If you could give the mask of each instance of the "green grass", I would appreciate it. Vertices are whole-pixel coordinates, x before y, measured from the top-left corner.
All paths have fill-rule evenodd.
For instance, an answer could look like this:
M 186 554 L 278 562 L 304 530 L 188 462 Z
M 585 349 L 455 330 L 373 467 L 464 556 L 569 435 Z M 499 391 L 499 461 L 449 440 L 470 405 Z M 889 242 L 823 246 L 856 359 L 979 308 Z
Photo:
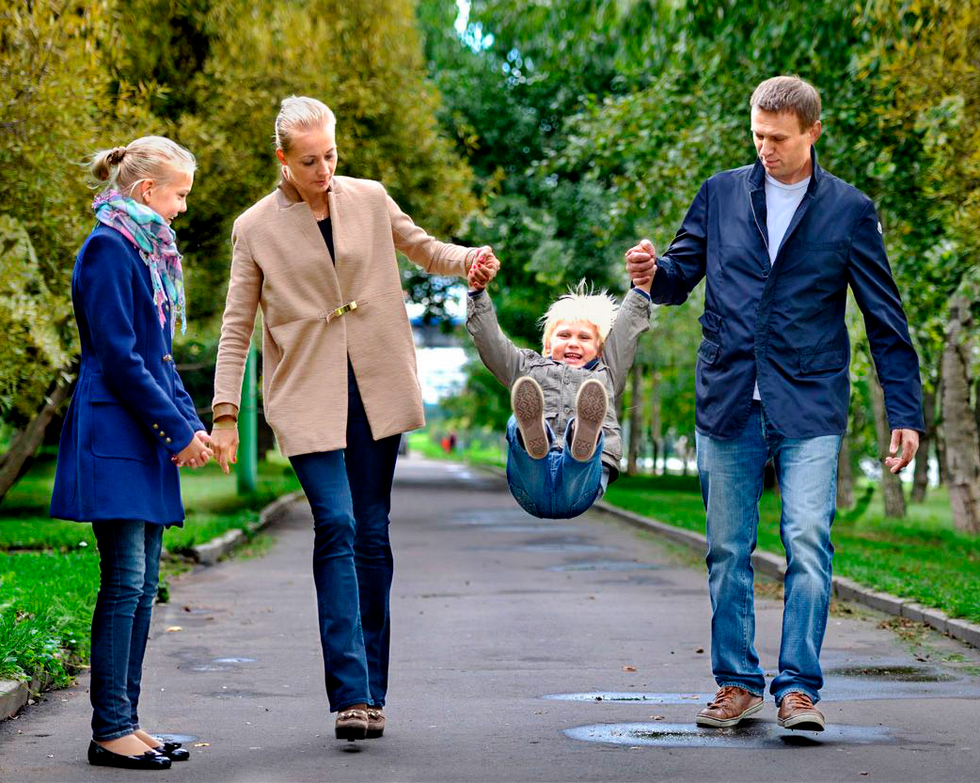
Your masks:
M 53 481 L 54 463 L 49 461 L 38 464 L 11 489 L 0 508 L 0 679 L 23 679 L 46 674 L 56 686 L 68 683 L 75 668 L 88 660 L 91 615 L 99 586 L 99 559 L 90 524 L 49 519 L 47 512 Z M 234 473 L 225 476 L 214 463 L 198 471 L 181 471 L 182 496 L 187 514 L 183 528 L 169 527 L 164 536 L 164 545 L 170 554 L 182 553 L 231 529 L 249 530 L 257 523 L 260 509 L 279 496 L 300 488 L 294 473 L 285 461 L 260 463 L 256 493 L 239 498 Z M 164 566 L 160 584 L 166 588 L 166 574 L 179 570 L 179 565 Z
M 506 448 L 501 437 L 492 434 L 488 439 L 476 439 L 464 438 L 461 447 L 448 454 L 440 444 L 438 436 L 424 430 L 408 434 L 408 449 L 410 453 L 420 454 L 430 459 L 448 460 L 491 465 L 502 467 L 506 465 Z
M 834 571 L 870 587 L 936 607 L 952 615 L 980 623 L 980 538 L 953 530 L 946 493 L 941 488 L 931 491 L 928 500 L 920 505 L 909 505 L 908 517 L 903 520 L 887 519 L 882 515 L 880 498 L 875 494 L 865 508 L 838 514 L 833 527 L 832 537 L 835 548 Z M 703 533 L 705 528 L 704 510 L 696 479 L 691 479 L 687 488 L 679 477 L 624 477 L 609 488 L 605 498 L 610 503 L 682 528 Z M 758 545 L 761 550 L 783 554 L 779 534 L 780 501 L 773 492 L 765 492 L 761 501 Z

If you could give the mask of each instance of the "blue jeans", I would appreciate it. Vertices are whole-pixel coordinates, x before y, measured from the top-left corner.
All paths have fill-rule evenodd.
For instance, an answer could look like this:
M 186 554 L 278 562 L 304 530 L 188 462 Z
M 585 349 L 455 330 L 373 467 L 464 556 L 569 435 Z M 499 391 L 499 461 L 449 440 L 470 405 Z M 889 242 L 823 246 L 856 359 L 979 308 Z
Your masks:
M 100 587 L 92 620 L 90 697 L 93 709 L 92 727 L 94 740 L 102 742 L 128 735 L 140 728 L 137 710 L 141 684 L 142 667 L 151 620 L 152 604 L 157 592 L 163 526 L 130 520 L 92 522 L 100 557 Z
M 335 712 L 360 703 L 381 707 L 385 704 L 389 660 L 390 630 L 389 598 L 393 572 L 393 560 L 389 537 L 390 497 L 400 435 L 374 441 L 353 374 L 349 371 L 349 400 L 346 449 L 289 457 L 309 501 L 314 517 L 313 569 L 329 708 Z
M 829 608 L 833 548 L 830 535 L 836 508 L 837 461 L 842 437 L 834 435 L 800 439 L 784 438 L 773 430 L 756 400 L 744 431 L 732 440 L 719 440 L 697 433 L 697 457 L 707 522 L 709 586 L 712 608 L 712 668 L 718 686 L 734 685 L 761 696 L 766 682 L 754 646 L 755 631 L 752 554 L 756 546 L 764 470 L 767 460 L 772 457 L 781 493 L 780 531 L 787 562 L 784 584 L 784 607 L 778 671 L 769 688 L 778 705 L 786 693 L 797 691 L 807 694 L 817 703 L 823 680 L 819 659 Z
M 507 477 L 511 493 L 524 510 L 535 517 L 549 519 L 560 519 L 576 517 L 586 512 L 604 493 L 609 478 L 601 463 L 603 437 L 601 433 L 593 456 L 587 461 L 576 460 L 571 454 L 570 443 L 572 420 L 568 424 L 565 434 L 565 444 L 563 449 L 552 448 L 544 458 L 535 460 L 529 456 L 521 440 L 515 417 L 511 415 L 507 427 L 508 454 Z M 550 444 L 555 442 L 555 436 L 550 425 L 546 424 Z

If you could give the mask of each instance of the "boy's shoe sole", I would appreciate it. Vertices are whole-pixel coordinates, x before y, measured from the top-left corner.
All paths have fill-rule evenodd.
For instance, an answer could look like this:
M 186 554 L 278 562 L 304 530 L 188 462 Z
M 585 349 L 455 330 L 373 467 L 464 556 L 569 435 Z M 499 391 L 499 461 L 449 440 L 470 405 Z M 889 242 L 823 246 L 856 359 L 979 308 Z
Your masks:
M 605 387 L 601 381 L 591 378 L 582 383 L 576 397 L 576 419 L 571 444 L 571 454 L 577 461 L 587 461 L 593 457 L 607 409 L 608 401 Z
M 540 386 L 532 377 L 524 376 L 516 381 L 511 392 L 511 404 L 524 444 L 524 448 L 532 459 L 543 459 L 548 453 L 550 446 L 544 419 L 544 395 Z

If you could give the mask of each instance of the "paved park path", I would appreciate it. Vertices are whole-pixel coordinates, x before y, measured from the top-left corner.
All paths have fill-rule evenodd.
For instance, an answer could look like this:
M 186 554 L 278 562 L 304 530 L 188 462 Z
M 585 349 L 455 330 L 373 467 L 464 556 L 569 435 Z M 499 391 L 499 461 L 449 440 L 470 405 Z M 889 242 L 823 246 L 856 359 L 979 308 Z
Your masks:
M 710 691 L 709 608 L 704 570 L 697 558 L 595 512 L 567 523 L 534 520 L 519 509 L 500 482 L 454 465 L 406 459 L 399 466 L 391 524 L 396 558 L 389 724 L 385 738 L 351 745 L 334 740 L 326 706 L 310 570 L 312 532 L 308 506 L 300 502 L 270 533 L 276 541 L 266 556 L 225 562 L 175 581 L 170 604 L 157 607 L 146 663 L 142 717 L 148 730 L 185 736 L 193 758 L 161 774 L 91 768 L 84 760 L 90 730 L 86 676 L 73 689 L 50 693 L 18 719 L 0 724 L 0 781 L 29 781 L 372 781 L 976 781 L 980 772 L 980 669 L 976 653 L 931 633 L 911 643 L 878 626 L 881 618 L 866 614 L 832 614 L 823 659 L 829 677 L 823 707 L 830 725 L 824 734 L 795 734 L 778 729 L 771 703 L 746 728 L 698 732 L 692 719 Z M 775 667 L 781 604 L 770 598 L 759 602 L 758 647 L 766 668 Z

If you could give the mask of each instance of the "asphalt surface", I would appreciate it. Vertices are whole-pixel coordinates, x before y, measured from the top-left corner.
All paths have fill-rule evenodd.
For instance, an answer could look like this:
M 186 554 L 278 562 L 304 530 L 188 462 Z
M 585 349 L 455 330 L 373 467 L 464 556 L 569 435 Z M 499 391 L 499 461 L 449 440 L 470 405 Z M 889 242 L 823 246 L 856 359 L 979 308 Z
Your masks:
M 391 520 L 397 572 L 392 596 L 393 636 L 388 728 L 384 738 L 351 744 L 335 740 L 325 698 L 310 565 L 312 534 L 309 508 L 300 502 L 271 532 L 276 541 L 265 556 L 233 560 L 183 576 L 172 585 L 171 603 L 156 608 L 146 663 L 141 714 L 146 729 L 183 738 L 193 757 L 165 772 L 136 772 L 90 767 L 85 760 L 90 718 L 86 676 L 73 689 L 48 693 L 17 719 L 0 724 L 1 781 L 347 781 L 976 781 L 980 776 L 980 655 L 928 631 L 909 640 L 879 625 L 884 617 L 862 612 L 832 614 L 824 649 L 826 733 L 806 734 L 779 730 L 772 703 L 742 728 L 698 731 L 693 715 L 714 688 L 709 661 L 709 607 L 704 568 L 697 557 L 595 512 L 567 523 L 535 520 L 519 509 L 501 482 L 458 466 L 405 459 L 399 466 Z M 781 606 L 771 585 L 759 601 L 757 645 L 766 669 L 776 667 Z

